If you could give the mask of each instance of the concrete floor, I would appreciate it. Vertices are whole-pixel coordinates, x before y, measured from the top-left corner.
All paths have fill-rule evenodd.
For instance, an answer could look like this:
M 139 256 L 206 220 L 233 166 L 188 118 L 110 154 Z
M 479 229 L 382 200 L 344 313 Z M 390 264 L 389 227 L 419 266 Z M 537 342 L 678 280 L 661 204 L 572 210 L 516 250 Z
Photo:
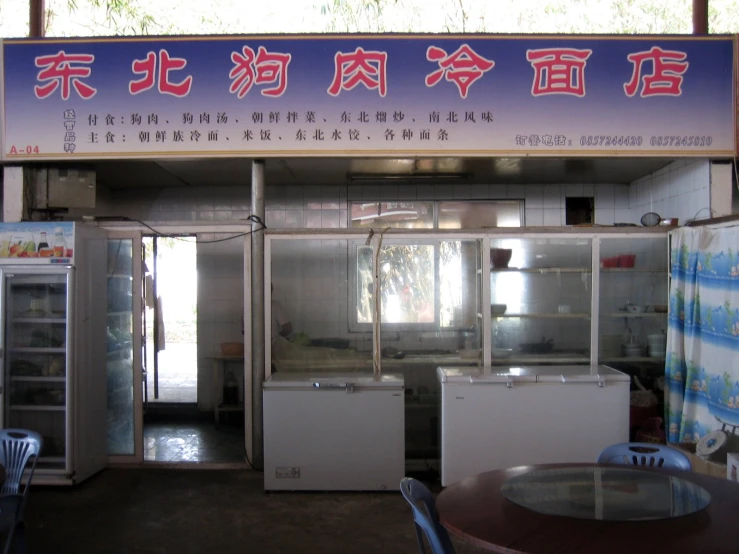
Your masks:
M 34 487 L 30 492 L 26 513 L 29 552 L 166 554 L 173 553 L 227 553 L 290 554 L 306 552 L 346 554 L 381 553 L 386 554 L 418 552 L 410 509 L 399 493 L 264 493 L 261 474 L 251 471 L 223 470 L 163 470 L 138 469 L 107 469 L 75 488 Z M 459 553 L 474 552 L 464 545 L 457 543 Z
M 244 431 L 243 427 L 216 425 L 212 422 L 197 422 L 168 423 L 145 423 L 143 428 L 144 440 L 144 460 L 160 462 L 204 462 L 243 463 L 245 458 L 244 449 Z

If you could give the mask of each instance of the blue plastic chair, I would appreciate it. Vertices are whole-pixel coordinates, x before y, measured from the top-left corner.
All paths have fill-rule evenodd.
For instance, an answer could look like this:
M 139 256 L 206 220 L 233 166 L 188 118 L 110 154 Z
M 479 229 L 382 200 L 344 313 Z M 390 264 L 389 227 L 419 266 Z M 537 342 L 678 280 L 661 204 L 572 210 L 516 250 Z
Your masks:
M 0 434 L 0 462 L 5 468 L 6 478 L 0 491 L 0 532 L 7 533 L 3 550 L 4 554 L 8 554 L 15 534 L 17 552 L 25 552 L 25 529 L 23 521 L 23 513 L 36 463 L 44 441 L 39 433 L 22 429 L 1 429 Z M 30 459 L 30 466 L 27 479 L 21 492 L 21 481 Z
M 633 442 L 635 443 L 620 443 L 606 447 L 598 456 L 597 463 L 606 463 L 678 469 L 692 471 L 691 461 L 683 452 L 665 445 L 650 443 Z
M 429 489 L 421 482 L 412 478 L 403 478 L 400 483 L 400 491 L 413 510 L 414 523 L 420 554 L 425 554 L 423 535 L 425 535 L 431 548 L 433 554 L 454 554 L 454 548 L 447 532 L 440 524 L 435 505 L 435 500 Z

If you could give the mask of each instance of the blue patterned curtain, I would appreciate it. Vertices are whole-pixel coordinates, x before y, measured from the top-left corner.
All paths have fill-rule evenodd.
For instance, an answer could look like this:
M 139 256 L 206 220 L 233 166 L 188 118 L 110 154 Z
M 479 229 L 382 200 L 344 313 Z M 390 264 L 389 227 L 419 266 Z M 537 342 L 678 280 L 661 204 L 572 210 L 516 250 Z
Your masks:
M 671 257 L 671 276 L 667 341 L 665 402 L 668 442 L 695 442 L 711 431 L 722 428 L 722 423 L 739 426 L 739 252 L 739 227 L 718 229 L 698 228 L 683 228 L 672 232 Z

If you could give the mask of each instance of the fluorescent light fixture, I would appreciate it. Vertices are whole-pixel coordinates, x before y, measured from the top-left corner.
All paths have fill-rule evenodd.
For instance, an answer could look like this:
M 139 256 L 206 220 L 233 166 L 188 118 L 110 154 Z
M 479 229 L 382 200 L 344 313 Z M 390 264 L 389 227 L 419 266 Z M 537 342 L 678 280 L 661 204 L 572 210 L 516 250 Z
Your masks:
M 421 173 L 417 174 L 351 174 L 348 176 L 350 181 L 443 181 L 455 180 L 458 181 L 470 179 L 472 175 L 468 173 Z

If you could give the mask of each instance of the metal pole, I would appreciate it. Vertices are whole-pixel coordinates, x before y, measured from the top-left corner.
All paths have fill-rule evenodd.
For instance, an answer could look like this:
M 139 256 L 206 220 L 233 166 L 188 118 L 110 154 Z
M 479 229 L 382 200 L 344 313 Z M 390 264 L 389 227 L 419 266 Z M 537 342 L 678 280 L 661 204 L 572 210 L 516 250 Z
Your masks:
M 708 0 L 693 0 L 692 16 L 693 24 L 693 35 L 706 35 L 709 33 L 708 16 Z
M 30 0 L 29 27 L 29 37 L 36 38 L 45 36 L 45 27 L 44 23 L 45 17 L 45 0 Z
M 263 399 L 262 394 L 265 371 L 265 307 L 264 296 L 265 292 L 264 273 L 264 237 L 262 232 L 252 232 L 251 237 L 251 244 L 252 312 L 251 316 L 252 326 L 252 389 L 253 465 L 257 468 L 263 467 Z M 258 216 L 263 222 L 265 217 L 264 194 L 264 160 L 254 160 L 252 164 L 251 189 L 251 215 Z

